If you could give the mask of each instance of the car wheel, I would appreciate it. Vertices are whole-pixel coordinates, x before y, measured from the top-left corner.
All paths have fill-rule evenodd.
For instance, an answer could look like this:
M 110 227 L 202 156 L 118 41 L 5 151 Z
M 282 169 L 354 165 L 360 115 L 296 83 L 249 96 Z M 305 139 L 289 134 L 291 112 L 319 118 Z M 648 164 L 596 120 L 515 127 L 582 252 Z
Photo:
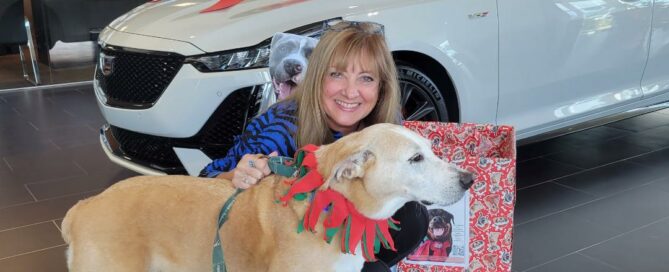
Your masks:
M 413 121 L 436 121 L 445 122 L 449 121 L 445 98 L 437 85 L 424 73 L 417 69 L 405 64 L 398 63 L 398 78 L 400 87 L 402 111 L 404 120 Z

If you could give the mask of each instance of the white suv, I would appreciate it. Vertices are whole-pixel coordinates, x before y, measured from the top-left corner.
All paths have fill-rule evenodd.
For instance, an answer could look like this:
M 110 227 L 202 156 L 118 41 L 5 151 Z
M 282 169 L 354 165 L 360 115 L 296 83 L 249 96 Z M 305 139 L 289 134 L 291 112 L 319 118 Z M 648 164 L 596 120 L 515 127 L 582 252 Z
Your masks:
M 101 129 L 101 143 L 112 161 L 144 174 L 197 173 L 212 158 L 221 157 L 249 120 L 270 103 L 271 84 L 265 56 L 271 36 L 278 31 L 317 36 L 326 20 L 372 21 L 385 25 L 385 35 L 397 63 L 403 96 L 405 119 L 508 124 L 516 126 L 518 139 L 529 140 L 580 129 L 617 118 L 636 109 L 654 106 L 669 100 L 669 1 L 635 0 L 547 1 L 527 0 L 507 1 L 485 0 L 472 1 L 328 0 L 248 0 L 224 10 L 201 13 L 218 1 L 166 0 L 144 4 L 112 22 L 100 35 L 101 55 L 94 82 L 99 105 L 108 124 Z

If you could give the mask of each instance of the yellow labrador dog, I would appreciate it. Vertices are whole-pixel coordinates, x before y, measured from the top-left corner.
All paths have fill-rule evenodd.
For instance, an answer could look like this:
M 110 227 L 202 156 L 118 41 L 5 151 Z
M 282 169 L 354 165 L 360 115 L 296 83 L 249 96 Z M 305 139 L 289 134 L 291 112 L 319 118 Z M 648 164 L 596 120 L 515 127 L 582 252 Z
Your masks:
M 359 271 L 365 261 L 358 247 L 355 254 L 342 253 L 338 238 L 327 244 L 322 235 L 306 232 L 297 234 L 298 221 L 303 217 L 309 201 L 290 201 L 284 206 L 275 201 L 289 189 L 284 177 L 270 175 L 255 186 L 239 194 L 224 225 L 218 231 L 217 218 L 224 203 L 236 189 L 226 180 L 178 176 L 139 176 L 119 182 L 98 195 L 79 202 L 69 210 L 62 224 L 62 235 L 69 245 L 67 262 L 71 271 L 212 271 L 212 244 L 217 230 L 221 236 L 227 271 Z M 389 218 L 408 201 L 417 201 L 448 204 L 458 201 L 472 184 L 471 174 L 439 159 L 431 150 L 430 142 L 412 131 L 396 125 L 379 124 L 349 135 L 331 144 L 320 147 L 315 153 L 319 171 L 325 181 L 323 187 L 330 188 L 346 197 L 362 215 L 375 219 Z M 323 233 L 322 225 L 316 232 Z

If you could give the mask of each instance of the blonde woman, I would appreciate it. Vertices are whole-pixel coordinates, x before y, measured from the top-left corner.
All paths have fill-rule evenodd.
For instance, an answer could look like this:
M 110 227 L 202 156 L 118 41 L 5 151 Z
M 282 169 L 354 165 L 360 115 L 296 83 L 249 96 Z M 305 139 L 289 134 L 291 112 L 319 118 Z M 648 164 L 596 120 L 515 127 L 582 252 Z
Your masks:
M 345 135 L 377 123 L 401 123 L 400 96 L 395 64 L 384 39 L 382 26 L 374 23 L 343 21 L 328 27 L 326 31 L 309 58 L 309 65 L 303 81 L 291 96 L 273 106 L 266 112 L 255 118 L 247 127 L 244 133 L 235 139 L 234 145 L 225 157 L 215 160 L 202 171 L 201 176 L 230 179 L 237 188 L 245 189 L 254 185 L 261 179 L 270 174 L 265 155 L 293 156 L 298 146 L 309 144 L 321 145 L 330 143 Z M 362 271 L 385 271 L 411 252 L 421 241 L 427 231 L 427 213 L 425 208 L 415 203 L 409 203 L 392 217 L 402 222 L 402 230 L 393 234 L 398 252 L 382 250 L 377 256 L 383 262 L 367 263 Z

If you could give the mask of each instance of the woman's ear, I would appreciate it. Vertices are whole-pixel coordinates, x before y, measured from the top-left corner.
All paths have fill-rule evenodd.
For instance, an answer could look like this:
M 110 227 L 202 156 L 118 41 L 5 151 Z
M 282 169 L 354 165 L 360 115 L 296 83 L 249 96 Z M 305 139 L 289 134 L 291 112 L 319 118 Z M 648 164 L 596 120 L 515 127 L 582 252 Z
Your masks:
M 365 166 L 370 160 L 374 159 L 374 155 L 371 151 L 367 150 L 362 150 L 351 155 L 342 161 L 336 164 L 334 168 L 331 173 L 333 173 L 330 181 L 338 182 L 360 178 L 364 177 L 366 168 Z

